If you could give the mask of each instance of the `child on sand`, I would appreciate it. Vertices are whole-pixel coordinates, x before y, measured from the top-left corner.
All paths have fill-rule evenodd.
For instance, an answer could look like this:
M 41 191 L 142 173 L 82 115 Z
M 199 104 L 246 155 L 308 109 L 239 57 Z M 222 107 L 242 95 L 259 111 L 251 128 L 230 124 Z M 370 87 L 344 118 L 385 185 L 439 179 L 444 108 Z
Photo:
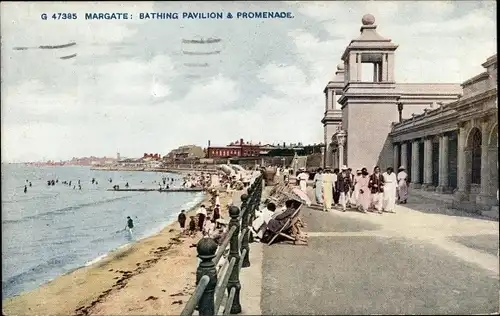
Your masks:
M 186 219 L 185 210 L 181 210 L 181 212 L 178 216 L 178 221 L 182 232 L 184 233 L 185 229 L 185 225 Z
M 194 216 L 190 216 L 189 231 L 189 236 L 193 237 L 194 236 L 196 235 L 196 225 L 195 218 Z

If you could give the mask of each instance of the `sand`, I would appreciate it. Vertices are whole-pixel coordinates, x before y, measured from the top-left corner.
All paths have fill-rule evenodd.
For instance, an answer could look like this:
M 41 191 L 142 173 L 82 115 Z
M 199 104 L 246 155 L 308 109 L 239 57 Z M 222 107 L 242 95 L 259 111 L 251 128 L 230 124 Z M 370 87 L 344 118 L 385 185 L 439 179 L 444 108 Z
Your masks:
M 3 301 L 3 315 L 150 315 L 179 315 L 195 287 L 195 272 L 197 267 L 196 248 L 190 246 L 201 238 L 201 233 L 194 237 L 181 236 L 178 223 L 176 222 L 169 225 L 158 234 L 111 253 L 108 257 L 90 266 L 81 268 L 59 277 L 35 290 L 23 293 Z M 221 217 L 228 218 L 226 205 L 241 192 L 232 193 L 220 192 Z M 207 194 L 201 204 L 210 205 L 210 195 Z M 195 207 L 186 215 L 194 215 Z

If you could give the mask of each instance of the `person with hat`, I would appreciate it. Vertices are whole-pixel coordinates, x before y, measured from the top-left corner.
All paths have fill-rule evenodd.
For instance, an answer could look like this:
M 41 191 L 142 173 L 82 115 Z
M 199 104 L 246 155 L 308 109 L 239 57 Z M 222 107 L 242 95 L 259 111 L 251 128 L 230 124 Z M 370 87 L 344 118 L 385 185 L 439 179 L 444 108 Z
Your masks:
M 358 208 L 361 212 L 366 213 L 368 210 L 370 206 L 371 202 L 371 193 L 369 187 L 369 174 L 367 170 L 367 168 L 362 168 L 361 171 L 361 175 L 358 179 L 357 181 L 358 199 L 357 197 L 358 204 Z
M 383 211 L 390 213 L 395 213 L 394 209 L 395 207 L 396 199 L 397 179 L 392 167 L 388 167 L 386 172 L 383 173 L 384 182 L 383 203 Z
M 384 179 L 381 173 L 380 172 L 380 167 L 376 166 L 373 173 L 370 177 L 369 186 L 371 191 L 372 199 L 372 203 L 375 208 L 379 214 L 382 214 L 382 209 L 384 186 Z
M 220 205 L 218 204 L 216 204 L 213 210 L 212 215 L 213 221 L 214 223 L 218 221 L 217 220 L 221 218 L 220 213 Z
M 332 206 L 333 198 L 334 175 L 332 174 L 331 169 L 326 169 L 324 175 L 323 173 L 322 177 L 323 209 L 325 211 L 330 211 Z
M 361 169 L 357 169 L 356 171 L 356 175 L 354 177 L 353 186 L 354 186 L 352 194 L 351 203 L 356 207 L 360 206 L 359 205 L 358 201 L 359 191 L 359 187 L 358 183 L 359 179 L 362 175 Z
M 337 188 L 337 182 L 340 172 L 339 168 L 335 168 L 333 171 L 332 175 L 333 181 L 333 204 L 335 207 L 338 203 L 339 205 L 339 198 L 340 194 Z
M 398 197 L 399 201 L 402 205 L 407 203 L 408 193 L 408 185 L 407 183 L 408 175 L 405 171 L 405 167 L 401 165 L 398 169 L 397 181 L 398 183 Z
M 348 200 L 349 193 L 352 186 L 352 183 L 351 178 L 347 173 L 347 166 L 343 165 L 345 166 L 342 166 L 342 171 L 337 180 L 337 189 L 340 194 L 339 199 L 342 209 L 343 213 L 344 211 L 345 213 Z
M 315 189 L 315 193 L 316 203 L 318 204 L 322 204 L 323 202 L 323 196 L 322 198 L 323 192 L 323 179 L 322 181 L 323 174 L 323 170 L 322 168 L 318 168 L 314 177 L 313 184 L 313 188 Z
M 309 174 L 306 173 L 305 168 L 300 168 L 299 170 L 299 174 L 297 175 L 297 179 L 299 182 L 299 186 L 301 190 L 305 193 L 307 193 L 307 181 L 309 178 Z

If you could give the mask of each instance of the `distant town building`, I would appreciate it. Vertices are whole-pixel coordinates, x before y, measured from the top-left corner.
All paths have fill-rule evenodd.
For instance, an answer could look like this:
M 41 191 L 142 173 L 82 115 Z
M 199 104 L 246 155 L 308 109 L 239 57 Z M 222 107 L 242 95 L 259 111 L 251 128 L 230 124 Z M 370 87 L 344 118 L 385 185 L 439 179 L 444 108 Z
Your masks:
M 89 157 L 74 157 L 69 161 L 62 164 L 68 165 L 89 166 L 97 165 L 110 164 L 114 163 L 117 159 L 106 157 L 98 157 L 93 156 Z
M 150 158 L 150 160 L 154 160 L 161 159 L 161 155 L 157 153 L 153 154 L 154 153 L 144 153 L 143 156 L 143 158 Z
M 202 147 L 194 145 L 183 145 L 185 146 L 181 146 L 176 149 L 172 150 L 167 156 L 168 158 L 173 159 L 181 160 L 184 159 L 200 159 L 205 157 L 205 153 Z
M 268 150 L 268 148 L 262 148 L 264 147 L 261 143 L 255 144 L 250 143 L 252 142 L 245 142 L 242 138 L 238 141 L 232 142 L 226 146 L 211 146 L 210 141 L 208 143 L 208 147 L 206 151 L 207 158 L 220 158 L 243 157 L 256 157 L 260 155 L 261 149 Z

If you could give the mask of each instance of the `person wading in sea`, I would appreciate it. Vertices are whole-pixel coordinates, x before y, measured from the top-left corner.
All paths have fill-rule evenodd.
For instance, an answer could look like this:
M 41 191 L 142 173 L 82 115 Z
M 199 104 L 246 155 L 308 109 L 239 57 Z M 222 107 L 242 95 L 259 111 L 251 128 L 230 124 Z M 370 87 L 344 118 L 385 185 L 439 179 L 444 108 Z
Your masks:
M 125 227 L 125 231 L 127 228 L 129 232 L 132 233 L 132 229 L 134 228 L 133 220 L 129 217 L 131 216 L 127 216 L 127 226 Z
M 25 184 L 24 189 L 24 193 L 27 193 L 27 187 Z

